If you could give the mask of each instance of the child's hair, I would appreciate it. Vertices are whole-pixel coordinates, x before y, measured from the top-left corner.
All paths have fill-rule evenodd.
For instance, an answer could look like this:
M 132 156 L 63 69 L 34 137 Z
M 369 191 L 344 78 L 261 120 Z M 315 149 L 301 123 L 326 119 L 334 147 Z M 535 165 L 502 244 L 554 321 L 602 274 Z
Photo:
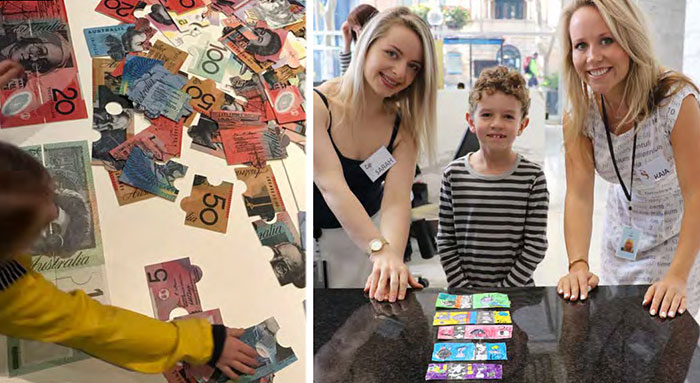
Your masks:
M 36 197 L 50 194 L 50 175 L 43 165 L 28 153 L 13 145 L 0 141 L 0 263 L 8 257 L 12 252 L 17 250 L 18 241 L 26 235 L 28 230 L 37 218 Z
M 435 45 L 430 29 L 426 22 L 406 7 L 397 7 L 382 11 L 372 18 L 363 29 L 356 46 L 354 56 L 346 73 L 342 77 L 328 81 L 337 86 L 335 92 L 348 106 L 340 115 L 339 121 L 343 125 L 352 127 L 353 117 L 364 113 L 364 63 L 370 47 L 379 39 L 385 36 L 393 26 L 403 26 L 414 32 L 420 40 L 423 48 L 423 65 L 412 84 L 394 96 L 384 99 L 384 106 L 389 110 L 400 110 L 403 125 L 409 135 L 423 151 L 428 154 L 429 159 L 433 159 L 436 126 L 437 76 L 437 63 Z
M 587 85 L 577 73 L 573 63 L 573 48 L 569 30 L 572 16 L 578 9 L 588 6 L 597 9 L 615 40 L 629 57 L 629 70 L 624 82 L 623 101 L 628 108 L 628 112 L 619 123 L 620 127 L 633 121 L 640 121 L 647 117 L 660 102 L 678 92 L 683 84 L 697 88 L 688 77 L 676 72 L 665 72 L 660 66 L 655 56 L 648 28 L 643 13 L 636 2 L 628 0 L 574 0 L 562 13 L 560 27 L 562 49 L 564 56 L 562 71 L 563 86 L 567 89 L 569 106 L 568 114 L 572 125 L 564 139 L 566 143 L 575 143 L 583 133 L 590 105 L 592 93 Z
M 529 92 L 524 77 L 517 71 L 508 68 L 504 66 L 497 66 L 490 68 L 484 69 L 469 94 L 469 108 L 470 114 L 474 114 L 478 104 L 481 100 L 484 93 L 491 95 L 498 91 L 510 96 L 514 97 L 520 102 L 521 106 L 522 120 L 528 115 L 530 104 Z
M 355 24 L 363 28 L 369 21 L 373 17 L 380 12 L 376 8 L 371 5 L 367 4 L 360 4 L 354 8 L 350 11 L 347 17 L 347 21 L 353 24 Z M 351 32 L 353 41 L 357 41 L 358 37 L 354 30 Z

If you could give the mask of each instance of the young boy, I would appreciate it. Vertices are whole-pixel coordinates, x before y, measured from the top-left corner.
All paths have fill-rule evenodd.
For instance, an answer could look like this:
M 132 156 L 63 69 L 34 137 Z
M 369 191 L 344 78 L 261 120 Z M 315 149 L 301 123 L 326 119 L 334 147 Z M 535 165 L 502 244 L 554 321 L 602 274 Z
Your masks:
M 31 258 L 23 255 L 46 226 L 57 218 L 57 208 L 53 201 L 53 183 L 47 170 L 29 154 L 10 144 L 0 142 L 0 334 L 16 337 L 60 344 L 80 350 L 118 366 L 145 373 L 164 372 L 182 360 L 195 365 L 207 363 L 218 368 L 233 380 L 239 376 L 233 370 L 246 374 L 255 374 L 257 352 L 237 338 L 244 333 L 242 329 L 231 329 L 218 325 L 212 326 L 204 319 L 199 319 L 164 322 L 116 307 L 102 305 L 89 297 L 82 291 L 64 293 L 31 269 Z M 24 72 L 22 67 L 10 60 L 0 61 L 0 88 Z
M 521 134 L 530 121 L 527 117 L 530 101 L 525 80 L 518 72 L 500 66 L 482 71 L 469 96 L 469 111 L 466 116 L 470 131 L 476 135 L 480 145 L 480 150 L 455 160 L 448 165 L 443 176 L 439 209 L 438 252 L 450 287 L 489 287 L 534 286 L 532 275 L 538 263 L 544 258 L 547 247 L 546 230 L 548 203 L 548 194 L 544 172 L 541 167 L 514 152 L 512 148 L 515 138 Z

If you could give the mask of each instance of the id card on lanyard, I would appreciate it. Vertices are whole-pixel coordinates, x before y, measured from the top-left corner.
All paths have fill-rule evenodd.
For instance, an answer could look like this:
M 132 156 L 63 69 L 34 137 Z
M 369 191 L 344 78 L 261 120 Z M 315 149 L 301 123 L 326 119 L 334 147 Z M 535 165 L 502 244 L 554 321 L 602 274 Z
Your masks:
M 632 261 L 636 260 L 641 234 L 639 230 L 633 227 L 632 222 L 632 193 L 637 141 L 636 121 L 634 125 L 635 132 L 634 133 L 632 155 L 631 161 L 630 184 L 630 189 L 627 188 L 619 170 L 615 157 L 610 130 L 605 109 L 605 103 L 604 98 L 601 94 L 601 105 L 603 117 L 607 138 L 609 150 L 615 171 L 626 198 L 629 204 L 628 208 L 630 216 L 629 225 L 623 226 L 622 234 L 616 248 L 616 256 Z

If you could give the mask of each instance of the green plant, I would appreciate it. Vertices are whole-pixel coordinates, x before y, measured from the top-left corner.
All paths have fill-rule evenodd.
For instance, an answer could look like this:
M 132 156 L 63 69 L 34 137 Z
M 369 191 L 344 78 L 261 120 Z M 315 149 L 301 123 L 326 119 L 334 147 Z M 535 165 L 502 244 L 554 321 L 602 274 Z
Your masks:
M 422 3 L 414 6 L 411 6 L 410 9 L 427 23 L 428 22 L 427 17 L 428 14 L 431 9 L 427 4 Z
M 556 72 L 546 76 L 545 77 L 542 83 L 542 86 L 551 90 L 557 90 L 559 86 L 559 74 L 560 73 Z
M 466 9 L 460 6 L 443 6 L 442 11 L 445 18 L 445 25 L 450 29 L 460 30 L 471 21 L 470 12 Z

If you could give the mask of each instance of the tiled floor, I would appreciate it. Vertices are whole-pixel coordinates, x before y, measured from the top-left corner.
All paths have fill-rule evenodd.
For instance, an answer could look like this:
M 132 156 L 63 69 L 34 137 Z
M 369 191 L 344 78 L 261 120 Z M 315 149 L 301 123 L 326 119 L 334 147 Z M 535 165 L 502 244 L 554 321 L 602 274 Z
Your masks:
M 556 285 L 557 281 L 566 271 L 568 262 L 565 249 L 563 230 L 563 211 L 566 186 L 565 181 L 565 170 L 563 150 L 563 141 L 561 125 L 547 125 L 545 129 L 545 143 L 544 164 L 550 198 L 548 225 L 548 234 L 549 246 L 545 258 L 538 267 L 534 275 L 535 285 L 542 286 Z M 608 183 L 600 178 L 596 178 L 593 235 L 592 233 L 590 264 L 593 272 L 598 273 L 600 266 L 600 259 L 596 255 L 600 246 L 603 214 Z M 418 247 L 414 242 L 414 252 L 409 267 L 412 273 L 428 279 L 431 287 L 447 287 L 444 273 L 437 256 L 427 260 L 423 259 L 417 251 Z M 527 156 L 528 148 L 524 147 L 519 150 Z

